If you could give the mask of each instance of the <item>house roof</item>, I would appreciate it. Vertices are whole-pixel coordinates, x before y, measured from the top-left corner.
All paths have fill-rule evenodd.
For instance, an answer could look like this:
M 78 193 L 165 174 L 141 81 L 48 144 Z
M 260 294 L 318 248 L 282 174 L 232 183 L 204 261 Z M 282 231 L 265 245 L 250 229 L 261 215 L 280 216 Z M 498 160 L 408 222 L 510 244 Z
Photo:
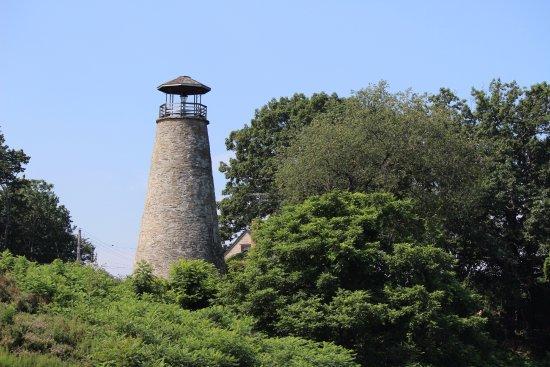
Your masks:
M 250 233 L 250 230 L 246 229 L 245 230 L 241 232 L 241 233 L 230 245 L 226 250 L 223 255 L 224 256 L 230 252 L 238 243 L 247 233 Z
M 160 91 L 168 94 L 187 95 L 193 95 L 204 94 L 210 91 L 211 88 L 195 80 L 188 76 L 179 76 L 179 77 L 164 83 L 156 88 Z

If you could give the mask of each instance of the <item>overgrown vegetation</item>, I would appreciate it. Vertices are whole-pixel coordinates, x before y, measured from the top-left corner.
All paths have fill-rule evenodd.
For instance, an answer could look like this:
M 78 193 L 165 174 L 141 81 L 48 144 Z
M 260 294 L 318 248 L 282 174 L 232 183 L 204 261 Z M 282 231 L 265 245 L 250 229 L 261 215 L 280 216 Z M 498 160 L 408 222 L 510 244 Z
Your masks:
M 280 213 L 258 224 L 254 229 L 257 246 L 250 254 L 243 269 L 229 273 L 229 279 L 223 287 L 223 301 L 255 317 L 256 327 L 273 335 L 295 335 L 338 343 L 356 351 L 360 362 L 366 366 L 398 366 L 418 364 L 424 366 L 477 366 L 496 365 L 492 342 L 488 335 L 479 297 L 461 283 L 454 271 L 455 260 L 444 250 L 422 242 L 422 224 L 413 213 L 411 202 L 398 200 L 388 194 L 371 194 L 335 192 L 308 199 L 301 204 L 283 208 Z
M 0 351 L 0 367 L 71 367 L 75 365 L 67 364 L 56 358 L 38 355 L 31 355 L 17 356 L 8 353 L 4 351 Z
M 181 297 L 187 300 L 202 289 L 188 287 L 190 279 L 201 278 L 209 265 L 201 261 L 193 261 L 176 266 L 191 276 L 180 283 L 181 272 L 177 269 L 159 294 L 158 288 L 143 285 L 149 282 L 157 284 L 158 280 L 151 276 L 143 276 L 148 270 L 143 268 L 141 276 L 119 281 L 102 271 L 73 263 L 64 263 L 58 260 L 48 265 L 40 265 L 4 252 L 0 257 L 0 345 L 11 353 L 24 354 L 39 354 L 56 358 L 78 366 L 319 366 L 356 366 L 351 352 L 329 343 L 318 343 L 295 337 L 269 338 L 253 331 L 253 321 L 244 315 L 238 317 L 219 305 L 192 312 L 181 307 Z M 198 282 L 198 287 L 210 287 L 205 282 Z M 136 282 L 142 284 L 137 293 Z M 8 362 L 15 357 L 5 356 Z M 51 366 L 62 365 L 51 362 Z
M 296 134 L 303 127 L 308 125 L 318 115 L 339 104 L 341 100 L 336 94 L 330 95 L 319 93 L 308 97 L 302 94 L 296 94 L 289 98 L 274 99 L 256 111 L 253 120 L 242 129 L 232 132 L 226 140 L 227 149 L 235 152 L 235 158 L 230 159 L 228 163 L 222 163 L 219 170 L 225 174 L 227 182 L 223 194 L 227 196 L 219 202 L 221 211 L 220 222 L 221 235 L 224 240 L 230 238 L 236 233 L 250 224 L 252 219 L 265 216 L 279 208 L 281 198 L 273 182 L 278 162 L 277 154 L 290 144 Z

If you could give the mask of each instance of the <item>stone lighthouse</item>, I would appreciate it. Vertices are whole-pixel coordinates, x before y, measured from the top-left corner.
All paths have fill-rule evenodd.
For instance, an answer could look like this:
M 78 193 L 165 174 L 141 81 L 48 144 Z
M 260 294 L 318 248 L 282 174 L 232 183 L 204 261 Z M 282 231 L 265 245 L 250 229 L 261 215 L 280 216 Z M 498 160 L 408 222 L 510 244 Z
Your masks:
M 158 118 L 156 122 L 156 134 L 148 183 L 148 190 L 142 220 L 135 262 L 146 261 L 152 266 L 155 275 L 167 277 L 170 265 L 180 259 L 203 259 L 212 263 L 221 269 L 223 264 L 218 226 L 207 125 L 207 107 L 202 104 L 202 95 L 210 91 L 210 88 L 187 76 L 181 76 L 159 86 L 158 90 L 165 93 L 165 103 L 160 106 Z

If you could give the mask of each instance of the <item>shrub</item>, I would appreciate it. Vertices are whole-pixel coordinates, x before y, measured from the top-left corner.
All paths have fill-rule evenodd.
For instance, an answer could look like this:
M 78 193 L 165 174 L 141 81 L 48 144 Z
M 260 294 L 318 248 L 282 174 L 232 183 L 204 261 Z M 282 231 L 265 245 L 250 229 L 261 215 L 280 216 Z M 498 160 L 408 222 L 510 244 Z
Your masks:
M 327 344 L 285 338 L 273 340 L 252 331 L 252 320 L 245 316 L 237 316 L 221 306 L 192 311 L 186 310 L 170 298 L 172 293 L 184 296 L 179 299 L 209 301 L 214 295 L 218 276 L 207 264 L 195 261 L 176 265 L 170 285 L 174 287 L 158 297 L 152 297 L 147 292 L 136 296 L 133 278 L 122 281 L 114 279 L 100 270 L 72 263 L 55 262 L 49 265 L 39 265 L 20 258 L 14 258 L 13 265 L 2 275 L 13 280 L 10 286 L 15 294 L 32 295 L 40 302 L 29 310 L 0 302 L 0 346 L 22 357 L 6 356 L 6 366 L 66 366 L 57 362 L 57 357 L 79 366 L 210 366 L 214 367 L 291 365 L 303 367 L 315 367 L 318 360 L 336 367 L 354 366 L 352 352 Z M 38 353 L 51 357 L 29 357 L 28 364 L 23 354 Z M 31 290 L 48 297 L 47 302 L 35 294 Z M 202 300 L 197 296 L 208 295 Z M 4 357 L 0 352 L 0 364 Z
M 14 257 L 9 250 L 4 250 L 0 255 L 0 274 L 2 274 L 13 269 L 15 261 Z
M 65 363 L 58 359 L 53 357 L 38 355 L 31 355 L 17 356 L 10 354 L 4 350 L 0 350 L 0 367 L 64 367 L 77 366 L 71 364 Z
M 162 280 L 156 277 L 153 272 L 151 265 L 144 261 L 140 261 L 137 265 L 131 278 L 131 282 L 134 292 L 138 295 L 142 295 L 146 293 L 159 296 L 165 291 L 164 286 Z
M 14 283 L 13 279 L 10 278 L 4 275 L 0 275 L 0 302 L 8 302 L 17 296 L 17 290 Z
M 10 305 L 2 304 L 0 302 L 0 325 L 9 325 L 13 324 L 13 320 L 17 312 L 17 310 L 13 305 L 9 304 Z
M 211 264 L 203 260 L 180 260 L 171 267 L 169 278 L 169 287 L 174 291 L 178 303 L 184 308 L 194 310 L 209 306 L 217 293 L 219 284 L 219 275 L 217 269 Z
M 363 365 L 394 366 L 415 363 L 434 366 L 484 366 L 490 357 L 491 343 L 485 332 L 485 318 L 476 315 L 481 306 L 476 296 L 459 282 L 455 273 L 453 257 L 441 249 L 422 243 L 422 226 L 413 213 L 411 202 L 397 199 L 387 194 L 369 194 L 342 192 L 334 192 L 308 199 L 301 204 L 289 206 L 254 227 L 256 246 L 250 251 L 241 271 L 229 273 L 220 298 L 233 309 L 254 316 L 256 328 L 274 335 L 289 335 L 336 343 L 355 350 Z

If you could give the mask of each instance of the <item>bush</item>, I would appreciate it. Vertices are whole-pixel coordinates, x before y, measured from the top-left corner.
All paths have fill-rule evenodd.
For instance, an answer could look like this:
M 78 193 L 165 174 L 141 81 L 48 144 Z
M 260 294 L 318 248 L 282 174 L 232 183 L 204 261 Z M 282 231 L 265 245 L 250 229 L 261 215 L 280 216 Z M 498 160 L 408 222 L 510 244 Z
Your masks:
M 243 269 L 229 274 L 223 288 L 221 299 L 236 310 L 254 316 L 256 328 L 274 335 L 288 335 L 333 342 L 356 351 L 360 362 L 374 366 L 397 366 L 415 363 L 433 366 L 485 366 L 491 357 L 491 342 L 485 332 L 485 319 L 477 314 L 481 308 L 478 297 L 460 283 L 454 271 L 454 258 L 442 249 L 422 243 L 422 223 L 414 216 L 412 202 L 394 199 L 390 194 L 369 194 L 342 192 L 334 192 L 308 199 L 301 204 L 284 207 L 280 212 L 257 224 L 254 229 L 256 245 L 249 253 Z
M 12 305 L 0 304 L 0 325 L 11 325 L 17 312 L 17 309 Z
M 218 291 L 219 281 L 219 275 L 217 269 L 211 264 L 203 260 L 181 260 L 171 267 L 169 277 L 169 286 L 175 293 L 177 301 L 183 308 L 194 310 L 209 306 L 216 295 Z
M 17 289 L 13 280 L 13 279 L 10 278 L 4 275 L 0 275 L 0 302 L 8 302 L 14 298 L 17 297 Z
M 49 265 L 38 265 L 21 258 L 12 258 L 3 276 L 12 280 L 10 294 L 34 295 L 36 302 L 32 310 L 15 307 L 15 300 L 0 302 L 0 345 L 10 352 L 19 354 L 40 353 L 42 357 L 28 357 L 31 366 L 65 366 L 58 363 L 58 358 L 78 366 L 244 366 L 264 366 L 287 365 L 305 367 L 318 365 L 316 361 L 326 361 L 327 365 L 338 367 L 356 366 L 351 352 L 333 345 L 291 338 L 271 339 L 252 331 L 252 320 L 245 316 L 239 318 L 221 306 L 192 311 L 186 310 L 172 300 L 171 292 L 195 306 L 214 297 L 218 276 L 206 263 L 195 261 L 178 264 L 174 269 L 171 284 L 173 291 L 163 287 L 165 293 L 153 298 L 148 293 L 135 294 L 137 276 L 123 281 L 114 279 L 101 270 L 72 263 L 55 262 Z M 8 366 L 28 366 L 25 357 L 4 356 L 0 355 L 0 364 L 5 359 Z M 146 271 L 141 284 L 154 284 L 158 279 L 147 275 Z M 7 259 L 0 254 L 0 265 Z M 209 295 L 202 299 L 198 295 Z
M 18 356 L 12 355 L 7 352 L 3 350 L 0 350 L 0 367 L 64 367 L 77 366 L 67 364 L 56 358 L 38 355 L 32 355 Z
M 154 275 L 151 265 L 144 261 L 140 261 L 137 265 L 131 278 L 131 282 L 133 287 L 134 292 L 138 295 L 149 294 L 159 296 L 164 292 L 164 285 L 161 279 L 160 279 Z

